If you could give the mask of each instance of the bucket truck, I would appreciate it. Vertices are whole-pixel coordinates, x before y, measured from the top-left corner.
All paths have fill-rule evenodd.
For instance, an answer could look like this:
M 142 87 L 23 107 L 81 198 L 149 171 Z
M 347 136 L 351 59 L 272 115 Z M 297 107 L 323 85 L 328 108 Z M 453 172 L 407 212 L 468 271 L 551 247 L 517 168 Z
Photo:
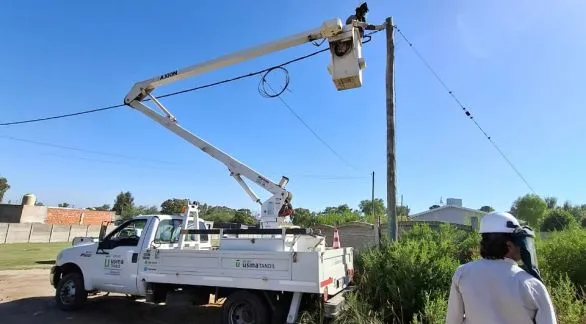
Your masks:
M 59 308 L 67 311 L 81 308 L 88 295 L 100 292 L 111 292 L 143 297 L 150 303 L 173 303 L 179 299 L 192 304 L 206 303 L 210 295 L 227 298 L 222 308 L 222 323 L 292 323 L 296 322 L 302 295 L 313 295 L 323 299 L 326 305 L 326 316 L 334 317 L 343 305 L 343 294 L 348 288 L 354 272 L 352 247 L 336 248 L 326 247 L 325 237 L 314 234 L 311 229 L 279 227 L 279 220 L 290 215 L 292 195 L 285 188 L 289 179 L 284 177 L 276 183 L 202 139 L 181 127 L 174 116 L 155 96 L 154 90 L 158 87 L 257 57 L 321 39 L 327 39 L 330 49 L 330 63 L 327 69 L 337 90 L 353 89 L 362 86 L 362 71 L 365 67 L 357 21 L 344 26 L 340 19 L 327 20 L 317 28 L 272 42 L 181 69 L 171 71 L 135 84 L 124 99 L 125 104 L 139 111 L 225 165 L 231 175 L 254 201 L 261 204 L 261 226 L 257 229 L 208 229 L 200 218 L 197 205 L 188 204 L 183 215 L 141 215 L 125 222 L 107 234 L 102 229 L 98 242 L 79 243 L 60 252 L 51 271 L 50 281 L 56 290 L 56 301 Z M 242 178 L 255 183 L 273 195 L 263 203 Z M 210 244 L 212 235 L 218 235 L 219 242 L 217 246 Z M 227 233 L 238 237 L 225 237 Z M 148 100 L 154 108 L 147 106 Z

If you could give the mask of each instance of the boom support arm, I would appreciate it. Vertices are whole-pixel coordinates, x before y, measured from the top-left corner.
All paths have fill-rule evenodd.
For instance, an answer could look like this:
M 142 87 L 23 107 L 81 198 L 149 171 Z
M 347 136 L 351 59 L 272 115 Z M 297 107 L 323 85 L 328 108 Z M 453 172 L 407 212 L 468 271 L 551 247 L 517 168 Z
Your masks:
M 286 207 L 291 208 L 290 203 L 293 195 L 284 189 L 289 179 L 285 177 L 277 184 L 262 175 L 224 152 L 178 125 L 175 118 L 157 99 L 152 93 L 155 88 L 164 85 L 213 70 L 252 59 L 259 56 L 285 49 L 323 38 L 327 38 L 330 46 L 331 60 L 328 70 L 337 89 L 344 90 L 362 86 L 362 70 L 366 66 L 361 51 L 362 44 L 357 22 L 344 26 L 340 19 L 332 19 L 324 22 L 320 27 L 272 42 L 181 69 L 172 71 L 150 79 L 136 83 L 124 99 L 125 104 L 141 112 L 227 166 L 232 176 L 255 202 L 260 203 L 260 199 L 244 181 L 242 177 L 249 179 L 270 192 L 272 196 L 261 204 L 261 215 L 264 227 L 273 228 L 278 226 L 277 216 L 288 216 Z M 148 97 L 159 109 L 153 109 L 142 102 Z
M 280 185 L 274 183 L 256 171 L 245 165 L 233 157 L 215 147 L 199 137 L 186 130 L 176 123 L 176 119 L 155 97 L 149 94 L 149 96 L 163 114 L 158 112 L 141 102 L 137 101 L 133 101 L 130 105 L 134 108 L 140 111 L 166 128 L 224 164 L 229 169 L 230 173 L 244 189 L 255 202 L 259 203 L 261 202 L 257 195 L 246 184 L 242 179 L 241 176 L 248 178 L 274 195 L 284 195 L 285 190 L 283 187 L 288 182 L 288 178 L 283 177 Z

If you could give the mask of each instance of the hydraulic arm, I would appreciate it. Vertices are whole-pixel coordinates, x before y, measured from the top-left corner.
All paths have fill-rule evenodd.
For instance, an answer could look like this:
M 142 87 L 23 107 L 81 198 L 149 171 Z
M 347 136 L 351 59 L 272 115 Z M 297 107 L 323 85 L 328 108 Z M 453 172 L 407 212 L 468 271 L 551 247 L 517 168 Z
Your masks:
M 262 228 L 278 228 L 278 217 L 285 217 L 291 215 L 292 210 L 291 201 L 293 195 L 284 188 L 290 179 L 283 176 L 279 183 L 275 183 L 251 168 L 197 136 L 184 129 L 178 124 L 176 118 L 161 103 L 152 93 L 157 87 L 251 59 L 316 40 L 326 38 L 330 46 L 331 60 L 328 70 L 337 89 L 344 90 L 362 86 L 362 71 L 365 66 L 361 51 L 362 46 L 361 37 L 357 27 L 357 22 L 344 26 L 340 19 L 333 19 L 323 23 L 320 27 L 275 41 L 214 59 L 209 61 L 169 72 L 135 84 L 124 99 L 125 104 L 141 112 L 227 166 L 231 176 L 238 182 L 253 200 L 261 205 Z M 245 182 L 243 177 L 252 181 L 272 194 L 270 198 L 263 202 Z M 147 106 L 143 101 L 148 98 L 154 103 L 154 108 Z

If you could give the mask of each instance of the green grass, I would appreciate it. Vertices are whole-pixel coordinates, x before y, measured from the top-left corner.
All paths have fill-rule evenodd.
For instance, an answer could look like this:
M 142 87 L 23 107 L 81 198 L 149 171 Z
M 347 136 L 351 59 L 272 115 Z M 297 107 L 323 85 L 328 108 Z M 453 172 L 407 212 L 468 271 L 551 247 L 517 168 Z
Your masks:
M 25 243 L 3 244 L 0 245 L 0 270 L 13 270 L 35 268 L 50 267 L 54 262 L 59 251 L 66 247 L 71 246 L 71 242 L 60 242 L 58 243 Z

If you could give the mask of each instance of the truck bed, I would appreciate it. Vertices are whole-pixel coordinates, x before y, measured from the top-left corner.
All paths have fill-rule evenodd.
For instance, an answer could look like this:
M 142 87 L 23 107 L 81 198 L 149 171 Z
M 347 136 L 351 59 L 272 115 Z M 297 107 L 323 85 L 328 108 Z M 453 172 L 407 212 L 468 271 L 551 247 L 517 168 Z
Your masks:
M 145 251 L 139 259 L 138 280 L 153 283 L 167 283 L 183 285 L 232 287 L 244 289 L 255 289 L 312 293 L 323 293 L 326 289 L 328 295 L 334 295 L 346 288 L 353 273 L 353 254 L 352 247 L 333 249 L 329 248 L 322 252 L 243 251 L 215 250 L 206 251 L 183 249 L 150 249 Z

